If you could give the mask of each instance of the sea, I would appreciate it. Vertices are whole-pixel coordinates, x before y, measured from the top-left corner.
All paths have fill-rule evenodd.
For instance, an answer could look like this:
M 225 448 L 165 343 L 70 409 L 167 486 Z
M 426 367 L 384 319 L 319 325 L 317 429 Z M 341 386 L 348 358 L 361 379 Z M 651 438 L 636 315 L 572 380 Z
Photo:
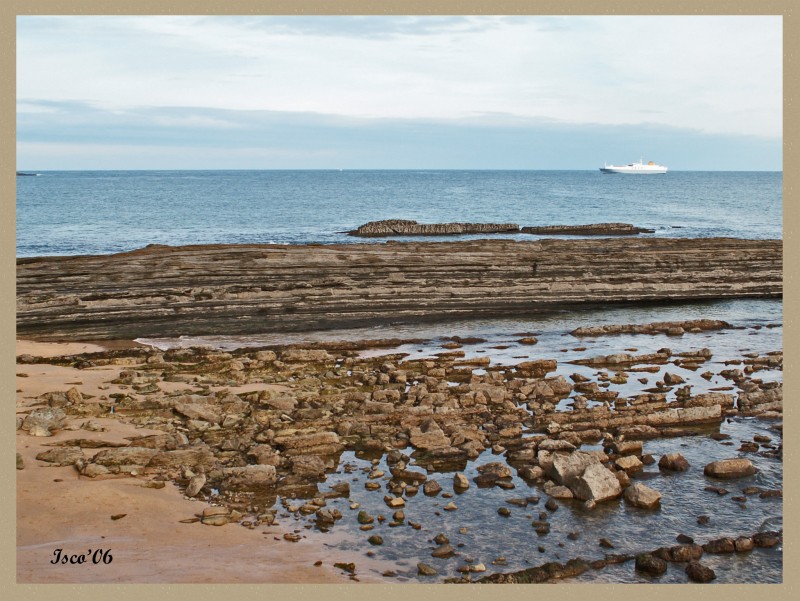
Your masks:
M 41 171 L 37 177 L 16 177 L 17 257 L 64 255 L 107 254 L 138 249 L 150 244 L 182 245 L 219 243 L 306 244 L 364 243 L 376 240 L 350 237 L 345 233 L 369 221 L 394 218 L 410 219 L 425 223 L 448 222 L 509 222 L 527 226 L 622 222 L 656 230 L 652 236 L 691 238 L 697 237 L 782 238 L 782 172 L 675 172 L 649 176 L 611 175 L 593 171 L 316 170 L 262 171 Z M 494 236 L 532 240 L 536 236 L 517 234 Z
M 598 171 L 382 171 L 324 171 L 43 171 L 36 177 L 17 177 L 17 257 L 106 254 L 139 249 L 149 244 L 353 244 L 382 242 L 348 236 L 347 232 L 368 221 L 394 218 L 413 219 L 422 222 L 514 222 L 523 226 L 624 222 L 655 230 L 650 236 L 677 238 L 718 237 L 782 239 L 782 172 L 675 172 L 654 176 L 603 175 Z M 318 533 L 309 522 L 303 534 L 328 548 L 333 559 L 339 551 L 362 552 L 358 572 L 379 579 L 388 565 L 396 575 L 391 581 L 429 581 L 417 574 L 417 562 L 424 561 L 440 571 L 436 580 L 457 576 L 459 564 L 483 562 L 490 572 L 519 570 L 547 562 L 573 558 L 600 559 L 607 551 L 597 545 L 600 538 L 611 539 L 615 553 L 631 553 L 675 544 L 678 532 L 703 542 L 715 537 L 782 528 L 782 498 L 751 496 L 741 502 L 743 487 L 782 488 L 782 460 L 748 453 L 760 471 L 754 476 L 731 484 L 725 497 L 707 489 L 701 466 L 710 460 L 736 456 L 739 443 L 759 435 L 781 440 L 774 421 L 731 417 L 719 427 L 735 443 L 729 446 L 704 435 L 649 441 L 644 446 L 654 456 L 679 450 L 693 467 L 678 477 L 649 466 L 637 477 L 663 494 L 662 509 L 650 513 L 614 500 L 589 513 L 568 502 L 550 516 L 552 533 L 539 537 L 531 527 L 547 498 L 540 489 L 514 476 L 515 490 L 479 489 L 453 498 L 459 508 L 454 517 L 442 518 L 443 499 L 416 495 L 405 512 L 424 525 L 421 532 L 408 528 L 380 528 L 386 544 L 369 549 L 348 505 L 352 500 L 375 515 L 386 511 L 381 494 L 367 492 L 359 480 L 374 464 L 388 473 L 385 459 L 346 452 L 322 488 L 343 480 L 351 483 L 351 500 L 330 500 L 347 517 L 329 533 Z M 139 339 L 141 343 L 161 348 L 207 344 L 223 349 L 292 343 L 389 338 L 421 339 L 392 348 L 367 350 L 363 353 L 404 353 L 414 358 L 436 355 L 452 335 L 483 340 L 463 347 L 467 357 L 489 356 L 493 365 L 511 365 L 530 358 L 558 358 L 558 374 L 595 376 L 595 370 L 568 363 L 582 358 L 634 349 L 645 354 L 667 346 L 676 353 L 708 348 L 714 355 L 706 367 L 718 373 L 746 354 L 762 354 L 782 350 L 782 301 L 778 299 L 731 299 L 677 304 L 595 306 L 513 318 L 452 321 L 447 323 L 397 323 L 371 328 L 288 334 L 266 332 L 247 335 Z M 704 556 L 703 562 L 716 570 L 718 583 L 782 582 L 783 553 L 781 547 L 744 554 Z M 630 335 L 578 339 L 569 333 L 579 326 L 698 319 L 728 320 L 733 329 L 676 336 Z M 682 564 L 670 564 L 668 572 L 656 580 L 636 572 L 629 562 L 579 576 L 581 582 L 686 582 Z M 684 378 L 696 394 L 731 384 L 718 375 L 707 381 L 699 373 L 669 364 L 664 368 Z M 432 538 L 439 533 L 447 535 L 460 554 L 457 561 L 431 558 Z M 488 450 L 463 470 L 470 480 L 480 465 L 499 459 Z M 541 503 L 522 509 L 507 504 L 510 497 L 541 496 Z M 615 388 L 624 396 L 636 395 L 641 385 L 634 379 Z M 763 381 L 782 379 L 781 370 L 758 372 Z M 453 473 L 430 474 L 449 489 Z M 534 347 L 520 343 L 521 335 L 535 334 L 539 341 Z M 514 234 L 494 236 L 534 241 L 538 236 Z M 511 507 L 511 517 L 498 517 L 498 507 Z M 696 522 L 700 513 L 712 516 L 705 526 Z M 645 374 L 652 384 L 665 374 Z M 425 237 L 427 242 L 454 238 Z

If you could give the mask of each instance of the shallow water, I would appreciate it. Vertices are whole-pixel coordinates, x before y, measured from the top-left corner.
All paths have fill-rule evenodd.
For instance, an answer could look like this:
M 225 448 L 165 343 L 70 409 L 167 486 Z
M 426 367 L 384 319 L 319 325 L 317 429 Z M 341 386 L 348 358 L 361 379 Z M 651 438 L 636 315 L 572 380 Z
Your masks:
M 486 564 L 487 574 L 520 570 L 550 561 L 566 562 L 570 558 L 599 559 L 606 553 L 634 553 L 675 545 L 679 532 L 693 537 L 700 543 L 723 536 L 754 533 L 770 520 L 765 529 L 781 528 L 782 499 L 750 496 L 745 504 L 731 500 L 747 486 L 782 489 L 782 463 L 777 459 L 737 451 L 741 441 L 752 441 L 755 434 L 766 434 L 777 444 L 782 436 L 771 429 L 775 421 L 736 417 L 694 436 L 646 441 L 643 449 L 655 457 L 677 450 L 692 464 L 688 473 L 661 473 L 654 463 L 634 477 L 663 494 L 661 510 L 648 511 L 630 507 L 622 499 L 603 503 L 593 511 L 585 511 L 578 502 L 562 501 L 554 514 L 543 509 L 547 497 L 541 489 L 514 476 L 515 490 L 472 488 L 452 499 L 459 508 L 454 512 L 442 511 L 449 499 L 425 497 L 422 492 L 406 500 L 406 525 L 389 527 L 392 511 L 382 502 L 386 489 L 372 492 L 365 490 L 366 471 L 347 474 L 342 468 L 347 463 L 367 471 L 372 458 L 344 452 L 337 469 L 320 487 L 321 491 L 342 480 L 351 484 L 351 499 L 373 515 L 384 514 L 388 522 L 362 533 L 347 500 L 331 500 L 328 505 L 339 508 L 345 516 L 329 533 L 308 534 L 310 538 L 329 545 L 333 562 L 338 550 L 374 552 L 374 558 L 365 558 L 360 570 L 378 575 L 391 564 L 399 581 L 437 581 L 460 575 L 455 570 L 469 559 Z M 430 337 L 430 342 L 362 352 L 371 355 L 403 351 L 413 358 L 441 353 L 442 335 L 481 336 L 488 341 L 462 347 L 468 356 L 490 356 L 493 364 L 510 365 L 529 358 L 558 358 L 558 373 L 566 377 L 577 372 L 595 379 L 599 369 L 569 364 L 571 360 L 633 349 L 640 355 L 668 346 L 674 353 L 709 348 L 714 356 L 695 372 L 667 363 L 657 374 L 629 372 L 628 384 L 610 386 L 623 397 L 638 394 L 668 372 L 682 376 L 695 394 L 733 384 L 717 374 L 708 382 L 699 374 L 743 366 L 725 366 L 725 360 L 741 359 L 744 353 L 765 353 L 782 349 L 781 304 L 780 300 L 737 300 L 676 306 L 622 307 L 565 312 L 525 319 L 414 325 L 307 335 L 284 335 L 149 341 L 163 347 L 207 342 L 226 348 L 315 340 L 352 340 L 383 337 Z M 616 323 L 639 323 L 696 318 L 724 319 L 736 328 L 674 337 L 663 335 L 629 335 L 577 339 L 568 333 L 577 326 Z M 782 551 L 758 549 L 744 555 L 704 555 L 702 561 L 717 571 L 717 582 L 780 582 L 782 577 Z M 656 580 L 636 573 L 632 562 L 583 573 L 576 581 L 619 582 L 687 582 L 683 564 L 670 565 L 668 572 Z M 714 460 L 741 456 L 751 459 L 759 470 L 754 476 L 726 483 L 704 477 L 703 466 Z M 428 541 L 441 532 L 448 536 L 460 555 L 449 559 L 434 559 L 429 553 L 436 545 Z M 487 451 L 466 465 L 465 473 L 471 482 L 481 464 L 504 459 Z M 551 533 L 538 536 L 530 525 L 542 510 L 549 514 Z M 507 498 L 541 496 L 540 504 L 523 509 L 506 504 Z M 452 493 L 453 472 L 427 474 Z M 434 578 L 416 576 L 419 560 L 435 567 L 440 574 Z M 751 376 L 767 381 L 783 379 L 781 370 L 760 370 Z M 534 332 L 540 341 L 534 347 L 517 343 L 522 332 Z M 732 492 L 724 496 L 703 490 L 708 485 L 723 486 Z M 385 539 L 383 546 L 370 547 L 366 538 L 377 533 Z M 715 441 L 707 435 L 714 430 L 730 434 L 730 441 Z M 609 551 L 598 546 L 599 538 L 609 538 L 617 548 Z M 695 521 L 701 513 L 712 516 L 709 524 L 700 526 Z M 502 505 L 510 508 L 511 516 L 505 519 L 496 512 Z M 407 525 L 408 520 L 420 522 L 424 527 L 418 532 Z M 389 480 L 389 470 L 382 456 L 379 466 Z M 569 410 L 569 398 L 559 403 L 559 410 Z M 491 565 L 500 556 L 507 558 L 504 565 Z M 468 527 L 467 534 L 459 534 L 460 527 Z M 577 531 L 577 541 L 567 537 Z M 585 444 L 583 449 L 602 448 Z M 636 381 L 646 376 L 648 384 Z M 674 400 L 674 390 L 666 399 Z
M 718 537 L 757 533 L 769 519 L 765 529 L 781 528 L 782 499 L 750 496 L 745 504 L 730 500 L 749 485 L 772 489 L 782 487 L 782 465 L 777 459 L 736 451 L 740 440 L 751 440 L 754 434 L 766 434 L 776 442 L 780 439 L 768 420 L 740 418 L 724 422 L 718 430 L 731 435 L 734 447 L 702 435 L 645 442 L 645 452 L 655 456 L 676 451 L 684 455 L 692 467 L 685 473 L 662 473 L 654 463 L 633 478 L 662 493 L 662 509 L 651 511 L 631 507 L 620 499 L 599 504 L 595 510 L 586 512 L 578 501 L 559 501 L 559 509 L 552 513 L 543 507 L 548 497 L 539 487 L 514 476 L 515 489 L 507 491 L 497 488 L 479 489 L 472 481 L 480 465 L 503 459 L 487 450 L 463 471 L 472 483 L 469 490 L 450 499 L 419 494 L 406 498 L 405 519 L 423 524 L 419 532 L 408 526 L 389 527 L 392 511 L 383 503 L 384 490 L 372 491 L 365 490 L 366 472 L 347 474 L 341 469 L 345 463 L 366 469 L 372 466 L 370 458 L 360 458 L 353 452 L 342 453 L 338 471 L 329 476 L 321 491 L 342 480 L 351 484 L 351 499 L 376 518 L 380 513 L 389 519 L 369 532 L 360 532 L 356 517 L 358 510 L 350 510 L 346 499 L 329 500 L 330 507 L 338 507 L 344 516 L 330 533 L 315 536 L 323 543 L 331 538 L 331 559 L 335 562 L 336 550 L 373 551 L 377 560 L 393 562 L 398 581 L 431 581 L 431 577 L 418 577 L 416 565 L 420 560 L 438 569 L 436 580 L 458 576 L 457 568 L 468 562 L 486 564 L 487 574 L 520 570 L 550 561 L 566 562 L 570 558 L 599 559 L 607 553 L 635 553 L 678 544 L 674 538 L 680 533 L 694 537 L 699 544 Z M 781 582 L 782 554 L 778 548 L 770 550 L 758 549 L 746 554 L 715 556 L 706 553 L 701 561 L 717 571 L 717 582 Z M 581 581 L 625 582 L 686 582 L 682 564 L 676 564 L 661 578 L 649 578 L 635 572 L 632 561 L 598 571 L 590 570 L 576 580 Z M 703 466 L 710 461 L 746 455 L 760 471 L 752 477 L 723 482 L 703 476 Z M 457 551 L 457 556 L 447 559 L 434 559 L 429 553 L 437 546 L 430 539 L 443 532 Z M 541 511 L 547 513 L 552 532 L 544 536 L 537 535 L 530 524 Z M 540 495 L 540 503 L 521 508 L 507 504 L 506 499 Z M 453 472 L 427 474 L 441 483 L 445 492 L 452 492 Z M 732 492 L 724 496 L 703 490 L 708 485 L 723 486 Z M 383 546 L 370 546 L 366 538 L 375 533 L 384 538 Z M 608 538 L 616 548 L 609 550 L 598 546 L 599 538 Z M 700 514 L 711 515 L 710 523 L 700 526 L 696 520 Z M 496 510 L 503 506 L 510 508 L 511 517 L 501 517 Z M 450 512 L 441 509 L 452 500 L 459 510 Z M 390 477 L 384 456 L 378 467 Z M 505 565 L 491 565 L 499 557 L 506 557 Z M 578 540 L 570 540 L 568 533 L 579 532 Z M 461 527 L 469 528 L 466 534 L 458 533 Z

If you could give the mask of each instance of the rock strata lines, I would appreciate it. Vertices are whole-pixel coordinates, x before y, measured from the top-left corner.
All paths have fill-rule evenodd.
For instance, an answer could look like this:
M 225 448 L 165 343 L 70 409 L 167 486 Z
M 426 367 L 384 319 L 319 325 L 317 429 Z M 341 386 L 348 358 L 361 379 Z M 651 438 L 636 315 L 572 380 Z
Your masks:
M 567 305 L 782 296 L 782 242 L 778 240 L 629 238 L 625 239 L 547 240 L 528 242 L 485 240 L 438 243 L 402 243 L 339 245 L 213 245 L 180 247 L 152 246 L 132 252 L 101 256 L 25 258 L 17 260 L 17 336 L 33 339 L 131 339 L 139 337 L 303 331 L 375 325 L 386 322 L 458 319 L 521 315 Z

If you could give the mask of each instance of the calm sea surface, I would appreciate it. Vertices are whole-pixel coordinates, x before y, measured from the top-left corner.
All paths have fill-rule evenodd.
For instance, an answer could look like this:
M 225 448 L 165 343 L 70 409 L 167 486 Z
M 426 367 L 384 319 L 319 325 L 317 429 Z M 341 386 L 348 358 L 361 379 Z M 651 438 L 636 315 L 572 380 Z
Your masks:
M 621 221 L 657 230 L 649 236 L 782 238 L 782 173 L 676 172 L 661 176 L 637 177 L 580 171 L 161 171 L 157 172 L 44 172 L 39 177 L 17 177 L 17 256 L 100 254 L 131 250 L 151 244 L 258 243 L 364 243 L 343 233 L 373 219 L 407 218 L 429 223 L 450 221 L 513 222 L 526 226 Z M 782 461 L 748 453 L 760 471 L 754 476 L 730 484 L 732 494 L 723 498 L 708 490 L 701 466 L 711 460 L 737 456 L 737 442 L 759 434 L 781 439 L 768 420 L 736 418 L 719 426 L 736 444 L 731 447 L 705 436 L 647 441 L 646 452 L 656 455 L 680 450 L 693 467 L 676 478 L 649 465 L 638 477 L 663 494 L 662 509 L 650 513 L 613 500 L 588 513 L 565 501 L 551 517 L 552 533 L 540 538 L 530 525 L 543 507 L 513 508 L 510 518 L 499 517 L 496 510 L 513 497 L 545 494 L 537 487 L 514 477 L 515 491 L 474 488 L 456 498 L 459 510 L 446 521 L 441 514 L 444 499 L 416 495 L 405 511 L 422 529 L 378 527 L 387 542 L 359 560 L 359 572 L 377 576 L 390 565 L 400 581 L 418 580 L 416 565 L 421 560 L 436 566 L 441 578 L 457 576 L 456 568 L 467 560 L 486 563 L 489 572 L 510 571 L 578 556 L 594 559 L 604 556 L 597 539 L 609 537 L 620 554 L 674 544 L 678 532 L 701 540 L 782 526 L 782 499 L 750 496 L 745 504 L 731 501 L 745 487 L 782 488 Z M 207 343 L 223 348 L 329 340 L 411 337 L 429 340 L 378 352 L 405 352 L 415 359 L 442 351 L 443 336 L 480 336 L 486 341 L 463 348 L 468 356 L 489 356 L 494 364 L 511 365 L 530 357 L 558 357 L 561 376 L 577 372 L 592 378 L 595 370 L 566 362 L 634 347 L 643 354 L 667 346 L 677 353 L 708 347 L 714 355 L 707 367 L 718 374 L 729 360 L 782 349 L 782 303 L 780 299 L 737 299 L 665 305 L 593 307 L 511 319 L 473 320 L 435 324 L 399 323 L 372 328 L 291 334 L 264 334 L 140 340 L 164 348 Z M 633 335 L 576 339 L 568 333 L 578 326 L 709 318 L 728 320 L 736 329 L 674 337 Z M 717 571 L 717 583 L 781 582 L 783 571 L 782 548 L 731 555 L 705 555 L 702 561 Z M 342 481 L 351 482 L 351 499 L 373 514 L 387 512 L 380 493 L 368 493 L 359 480 L 372 468 L 370 458 L 347 452 L 323 487 Z M 344 500 L 332 499 L 346 517 L 328 534 L 299 530 L 328 547 L 335 562 L 338 550 L 367 552 L 366 538 Z M 686 582 L 681 563 L 655 581 L 637 574 L 631 562 L 584 574 L 578 581 L 609 582 Z M 428 540 L 443 531 L 458 549 L 458 559 L 434 560 Z M 708 382 L 696 372 L 668 365 L 700 393 L 729 383 L 717 375 Z M 489 450 L 462 470 L 471 479 L 481 464 L 498 460 Z M 519 344 L 519 332 L 534 332 L 540 340 L 535 347 Z M 622 396 L 636 395 L 641 386 L 635 380 L 617 387 Z M 765 380 L 783 379 L 781 371 L 764 371 L 757 376 Z M 449 489 L 453 473 L 431 474 Z M 713 515 L 708 526 L 697 525 L 699 514 Z M 665 374 L 646 374 L 653 383 Z M 378 467 L 389 473 L 384 457 Z M 535 236 L 504 236 L 532 240 Z
M 676 172 L 655 176 L 605 175 L 595 171 L 95 171 L 43 172 L 37 177 L 17 177 L 17 257 L 53 255 L 104 254 L 136 249 L 150 244 L 261 243 L 357 243 L 366 241 L 342 234 L 370 220 L 405 218 L 431 223 L 452 221 L 503 222 L 536 225 L 627 222 L 657 230 L 654 236 L 679 237 L 730 236 L 744 238 L 780 238 L 782 234 L 782 172 Z M 533 235 L 505 236 L 531 240 Z

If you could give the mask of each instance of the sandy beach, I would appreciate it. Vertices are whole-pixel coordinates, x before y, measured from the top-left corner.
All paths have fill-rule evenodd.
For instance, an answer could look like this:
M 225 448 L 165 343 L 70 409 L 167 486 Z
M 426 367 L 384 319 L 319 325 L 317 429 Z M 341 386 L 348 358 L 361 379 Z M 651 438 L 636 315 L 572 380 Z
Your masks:
M 282 539 L 286 529 L 279 527 L 249 529 L 235 526 L 217 527 L 179 523 L 203 510 L 205 503 L 187 499 L 172 484 L 160 489 L 144 488 L 145 479 L 113 477 L 91 480 L 81 477 L 73 466 L 53 467 L 36 459 L 37 454 L 52 448 L 53 443 L 76 437 L 127 444 L 126 437 L 159 433 L 109 419 L 100 418 L 92 420 L 105 430 L 101 432 L 68 429 L 79 427 L 82 419 L 70 420 L 68 426 L 51 437 L 36 438 L 18 431 L 16 448 L 26 467 L 17 471 L 17 583 L 137 582 L 186 583 L 336 583 L 349 582 L 348 575 L 332 567 L 331 557 L 317 539 L 290 543 Z M 123 367 L 80 370 L 50 365 L 17 365 L 17 414 L 22 414 L 32 405 L 32 399 L 47 392 L 76 387 L 81 393 L 97 397 L 118 390 L 114 385 L 104 390 L 100 388 L 117 376 Z M 17 353 L 48 357 L 107 350 L 98 344 L 70 343 L 45 343 L 17 340 Z M 64 549 L 64 553 L 82 553 L 99 548 L 112 550 L 112 565 L 50 565 L 56 549 Z M 353 561 L 356 554 L 336 553 L 336 561 Z M 110 344 L 117 348 L 134 348 L 136 344 Z M 123 519 L 111 520 L 111 516 L 125 513 Z M 238 391 L 253 390 L 260 387 L 244 386 Z

